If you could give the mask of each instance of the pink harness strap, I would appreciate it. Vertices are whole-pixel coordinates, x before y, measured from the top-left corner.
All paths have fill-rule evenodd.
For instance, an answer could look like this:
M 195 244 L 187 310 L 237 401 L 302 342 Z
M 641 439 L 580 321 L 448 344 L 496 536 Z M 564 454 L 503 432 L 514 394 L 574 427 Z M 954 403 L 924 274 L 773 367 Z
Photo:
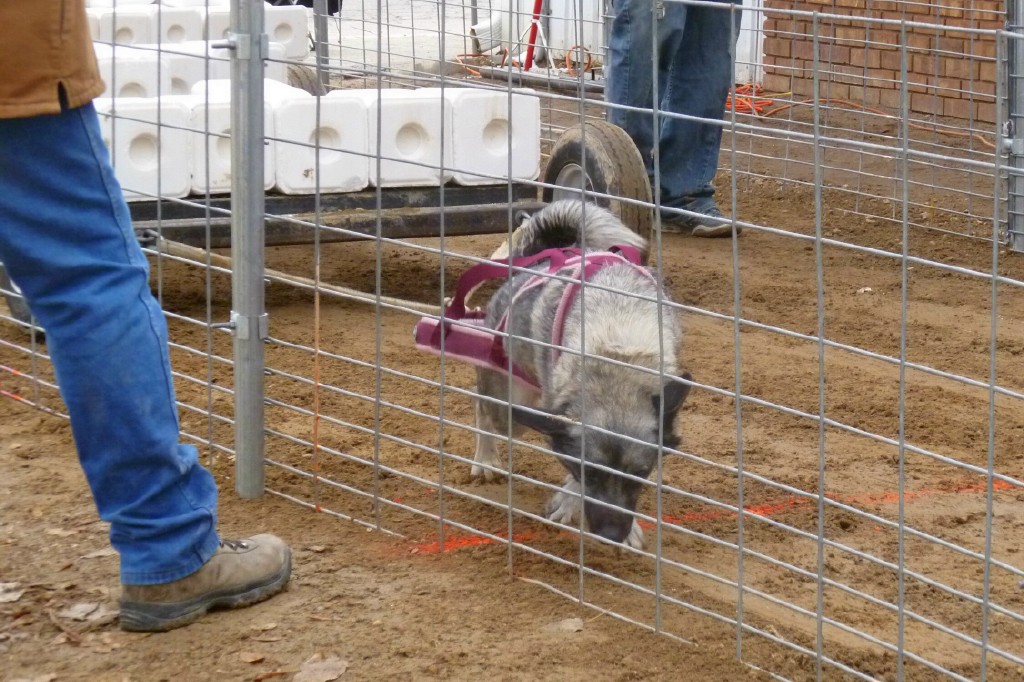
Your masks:
M 551 279 L 548 275 L 555 274 L 564 268 L 571 268 L 571 271 L 563 276 L 574 281 L 567 283 L 560 298 L 553 323 L 551 345 L 551 363 L 557 362 L 561 352 L 564 333 L 565 319 L 583 284 L 599 270 L 609 265 L 618 264 L 626 264 L 632 266 L 653 281 L 654 277 L 644 268 L 639 265 L 640 253 L 632 254 L 636 260 L 632 260 L 618 252 L 609 251 L 575 255 L 557 266 L 553 263 L 546 273 L 536 275 L 519 289 L 496 327 L 496 331 L 504 333 L 506 330 L 509 312 L 516 299 L 528 290 L 543 285 Z
M 642 256 L 635 247 L 617 246 L 606 252 L 583 253 L 577 248 L 549 249 L 532 256 L 516 258 L 511 261 L 504 259 L 479 264 L 466 271 L 459 279 L 455 293 L 440 321 L 427 317 L 421 319 L 415 329 L 416 344 L 418 348 L 440 354 L 443 343 L 446 353 L 475 365 L 508 374 L 524 387 L 539 391 L 540 387 L 531 375 L 509 361 L 502 338 L 507 325 L 507 310 L 494 331 L 481 327 L 486 312 L 479 309 L 466 310 L 465 297 L 477 286 L 488 279 L 506 278 L 513 274 L 513 268 L 525 268 L 544 260 L 551 261 L 546 271 L 533 276 L 517 292 L 510 303 L 509 308 L 522 293 L 550 281 L 550 276 L 567 267 L 573 270 L 565 276 L 572 279 L 564 289 L 557 309 L 552 334 L 552 361 L 556 361 L 560 355 L 566 317 L 583 283 L 596 272 L 607 265 L 622 263 L 629 264 L 653 280 L 653 276 L 641 266 Z

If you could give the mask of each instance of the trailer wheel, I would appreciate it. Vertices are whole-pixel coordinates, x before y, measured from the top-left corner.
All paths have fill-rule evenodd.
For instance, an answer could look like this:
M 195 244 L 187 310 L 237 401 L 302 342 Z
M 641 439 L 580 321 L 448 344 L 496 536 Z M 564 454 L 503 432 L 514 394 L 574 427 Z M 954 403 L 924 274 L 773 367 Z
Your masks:
M 22 296 L 19 288 L 11 280 L 1 262 L 0 265 L 0 288 L 13 318 L 27 325 L 33 325 L 33 317 L 24 298 Z M 38 332 L 42 330 L 37 327 Z
M 296 64 L 288 64 L 286 69 L 288 85 L 301 89 L 313 95 L 322 96 L 327 94 L 326 88 L 321 82 L 315 69 L 306 65 Z
M 652 195 L 649 181 L 641 155 L 630 137 L 619 127 L 603 121 L 595 121 L 567 129 L 555 143 L 543 177 L 545 185 L 542 196 L 544 202 L 581 197 L 581 186 L 592 192 L 644 202 L 646 206 L 599 196 L 588 197 L 594 202 L 612 211 L 629 227 L 649 241 L 653 230 Z

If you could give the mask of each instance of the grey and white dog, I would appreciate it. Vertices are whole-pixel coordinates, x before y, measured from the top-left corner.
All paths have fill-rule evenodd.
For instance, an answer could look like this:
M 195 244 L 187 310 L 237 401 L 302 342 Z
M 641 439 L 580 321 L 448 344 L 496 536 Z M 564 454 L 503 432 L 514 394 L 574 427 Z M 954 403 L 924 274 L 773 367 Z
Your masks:
M 507 375 L 488 369 L 478 369 L 477 442 L 472 477 L 493 480 L 504 442 L 492 434 L 520 435 L 524 426 L 545 434 L 569 473 L 562 488 L 548 502 L 548 518 L 568 525 L 578 521 L 582 492 L 585 527 L 598 536 L 636 548 L 643 546 L 643 532 L 634 517 L 638 498 L 659 457 L 659 435 L 665 447 L 677 447 L 674 420 L 689 391 L 689 384 L 676 378 L 681 334 L 674 308 L 656 303 L 669 299 L 647 269 L 624 262 L 606 265 L 588 278 L 584 289 L 561 316 L 563 352 L 555 354 L 551 347 L 558 308 L 567 282 L 549 276 L 539 285 L 531 272 L 515 274 L 489 300 L 484 326 L 495 330 L 507 312 L 505 348 L 510 362 L 535 379 L 540 392 L 510 381 Z M 532 216 L 514 233 L 508 257 L 531 256 L 549 248 L 580 247 L 586 254 L 624 244 L 646 252 L 647 242 L 606 209 L 576 201 L 556 201 Z M 545 259 L 530 269 L 545 272 L 551 264 Z

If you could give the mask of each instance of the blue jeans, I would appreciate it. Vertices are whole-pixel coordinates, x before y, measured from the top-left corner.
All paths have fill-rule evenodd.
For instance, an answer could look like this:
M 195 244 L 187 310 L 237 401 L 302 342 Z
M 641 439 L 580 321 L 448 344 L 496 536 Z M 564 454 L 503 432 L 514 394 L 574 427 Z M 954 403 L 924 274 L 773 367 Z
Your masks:
M 733 56 L 740 25 L 741 12 L 726 0 L 721 7 L 691 6 L 671 0 L 664 0 L 665 15 L 657 20 L 658 60 L 655 68 L 652 35 L 656 0 L 613 0 L 614 11 L 609 40 L 609 62 L 607 66 L 606 99 L 612 103 L 647 110 L 635 112 L 611 107 L 607 117 L 631 136 L 641 153 L 655 189 L 653 154 L 655 142 L 652 109 L 718 121 L 722 120 L 727 96 L 734 81 Z M 714 189 L 711 184 L 717 170 L 722 133 L 721 124 L 674 118 L 662 115 L 658 132 L 661 205 L 674 208 L 688 207 L 699 210 L 713 200 Z M 653 102 L 653 85 L 656 72 L 659 101 Z
M 0 258 L 45 332 L 61 393 L 68 410 L 79 458 L 102 520 L 110 522 L 110 541 L 120 554 L 122 583 L 150 584 L 174 581 L 198 570 L 219 547 L 216 525 L 217 490 L 211 474 L 198 463 L 196 448 L 179 443 L 179 424 L 169 360 L 165 319 L 149 288 L 149 267 L 133 233 L 129 212 L 102 141 L 97 114 L 91 104 L 59 114 L 0 121 Z

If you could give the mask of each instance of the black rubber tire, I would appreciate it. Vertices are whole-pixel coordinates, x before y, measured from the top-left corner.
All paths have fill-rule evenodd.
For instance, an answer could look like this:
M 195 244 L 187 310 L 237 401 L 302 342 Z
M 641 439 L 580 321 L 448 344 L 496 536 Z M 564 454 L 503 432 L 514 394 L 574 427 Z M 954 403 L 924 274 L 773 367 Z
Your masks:
M 557 199 L 580 197 L 579 187 L 584 180 L 589 191 L 646 203 L 642 205 L 601 197 L 591 197 L 594 202 L 612 211 L 629 227 L 650 241 L 653 229 L 652 192 L 641 154 L 632 140 L 624 130 L 608 122 L 594 121 L 567 129 L 554 144 L 542 179 L 547 186 L 543 188 L 542 200 L 547 203 Z
M 311 67 L 299 64 L 287 64 L 287 81 L 288 85 L 301 89 L 313 95 L 322 96 L 328 94 L 326 89 L 319 79 L 316 70 Z
M 0 288 L 10 311 L 12 317 L 21 322 L 27 324 L 32 324 L 33 318 L 26 302 L 14 285 L 7 274 L 5 268 L 0 263 Z

